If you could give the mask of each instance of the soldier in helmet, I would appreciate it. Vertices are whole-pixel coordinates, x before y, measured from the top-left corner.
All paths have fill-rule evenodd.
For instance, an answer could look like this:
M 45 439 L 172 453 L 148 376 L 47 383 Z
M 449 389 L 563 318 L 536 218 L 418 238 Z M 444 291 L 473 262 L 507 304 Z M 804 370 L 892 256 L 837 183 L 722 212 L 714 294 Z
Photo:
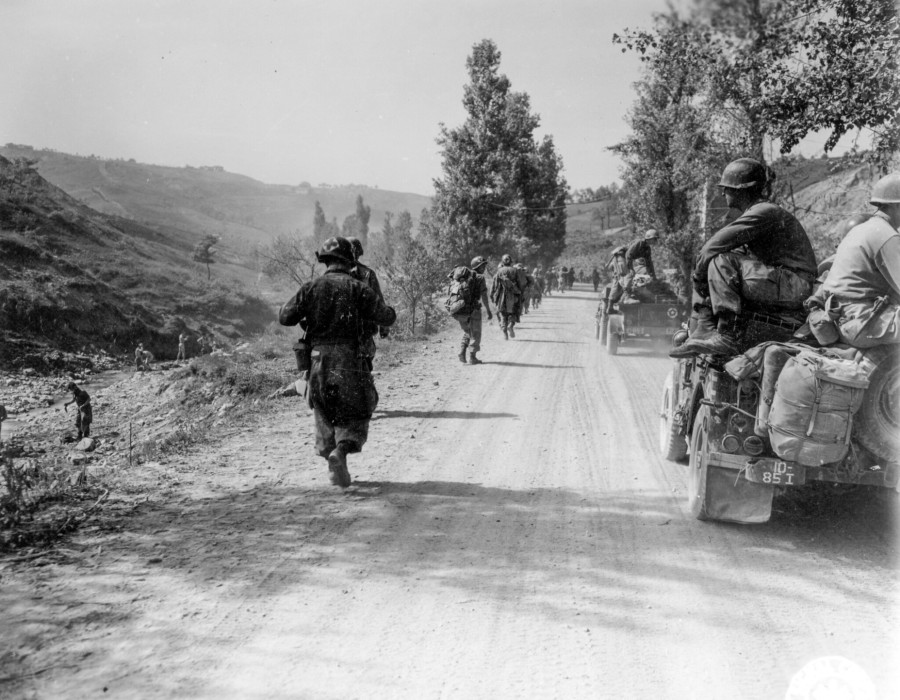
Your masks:
M 521 307 L 521 299 L 523 292 L 523 287 L 520 283 L 519 270 L 513 266 L 511 258 L 507 253 L 501 257 L 501 262 L 493 279 L 490 296 L 496 308 L 500 321 L 500 327 L 505 339 L 516 338 L 514 329 Z
M 758 161 L 742 157 L 725 167 L 720 183 L 727 205 L 741 213 L 738 218 L 715 233 L 702 247 L 692 277 L 693 328 L 688 340 L 668 353 L 673 357 L 686 357 L 703 354 L 733 356 L 743 351 L 742 314 L 754 308 L 770 312 L 795 312 L 802 309 L 803 301 L 812 293 L 817 267 L 811 242 L 799 221 L 783 208 L 767 201 L 770 189 L 771 171 Z
M 487 264 L 486 259 L 480 256 L 476 256 L 471 260 L 470 269 L 474 276 L 475 298 L 473 304 L 454 316 L 463 331 L 458 358 L 461 363 L 467 363 L 467 349 L 468 351 L 468 363 L 473 365 L 483 363 L 476 355 L 480 350 L 482 334 L 482 305 L 485 310 L 489 321 L 493 318 L 488 299 L 488 292 L 484 274 Z
M 361 241 L 354 237 L 348 237 L 349 241 L 353 250 L 355 265 L 351 271 L 352 275 L 372 289 L 383 303 L 384 299 L 376 273 L 372 269 L 360 262 L 359 258 L 364 254 Z M 360 330 L 360 354 L 365 360 L 370 372 L 373 368 L 373 363 L 377 348 L 373 338 L 376 333 L 383 339 L 388 337 L 389 328 L 385 326 L 380 327 L 370 322 L 364 322 Z
M 892 173 L 880 179 L 873 187 L 869 202 L 878 209 L 874 215 L 850 229 L 839 244 L 831 267 L 819 293 L 825 299 L 833 297 L 839 312 L 836 323 L 841 341 L 858 348 L 900 343 L 900 214 L 900 173 Z
M 347 454 L 360 452 L 367 439 L 370 418 L 377 405 L 378 396 L 369 368 L 359 353 L 359 327 L 365 321 L 384 327 L 392 325 L 396 318 L 395 311 L 384 303 L 372 289 L 350 275 L 355 263 L 351 242 L 341 236 L 326 239 L 317 255 L 317 260 L 327 266 L 326 273 L 304 285 L 280 310 L 279 321 L 282 325 L 299 325 L 305 330 L 305 341 L 311 345 L 311 362 L 306 396 L 314 414 L 317 453 L 327 460 L 333 484 L 346 488 L 352 482 L 347 465 Z
M 655 270 L 652 258 L 652 248 L 658 243 L 659 237 L 657 231 L 649 228 L 643 235 L 626 246 L 620 247 L 614 250 L 609 265 L 613 270 L 615 275 L 607 302 L 607 313 L 614 313 L 614 304 L 621 300 L 624 295 L 632 291 L 634 280 L 637 275 L 644 275 L 656 280 Z

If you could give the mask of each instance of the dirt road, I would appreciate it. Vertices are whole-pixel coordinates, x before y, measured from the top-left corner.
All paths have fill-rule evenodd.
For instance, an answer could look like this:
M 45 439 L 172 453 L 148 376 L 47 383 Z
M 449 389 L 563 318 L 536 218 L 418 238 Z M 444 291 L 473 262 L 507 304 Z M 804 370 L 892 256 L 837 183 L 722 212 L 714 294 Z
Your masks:
M 657 450 L 657 402 L 669 360 L 648 346 L 627 346 L 610 358 L 593 338 L 594 296 L 582 285 L 526 316 L 515 340 L 504 342 L 495 325 L 486 327 L 482 367 L 462 366 L 456 359 L 455 332 L 429 342 L 412 360 L 379 376 L 381 401 L 364 454 L 350 457 L 354 485 L 344 493 L 329 484 L 323 461 L 312 454 L 311 421 L 301 400 L 284 400 L 265 421 L 235 429 L 210 450 L 159 467 L 160 497 L 139 507 L 119 531 L 83 531 L 46 567 L 1 570 L 0 607 L 4 617 L 1 694 L 18 697 L 378 698 L 783 698 L 793 675 L 815 658 L 840 656 L 859 664 L 883 698 L 899 697 L 895 502 L 849 497 L 782 503 L 768 525 L 745 527 L 695 522 L 686 509 L 687 467 L 661 460 Z

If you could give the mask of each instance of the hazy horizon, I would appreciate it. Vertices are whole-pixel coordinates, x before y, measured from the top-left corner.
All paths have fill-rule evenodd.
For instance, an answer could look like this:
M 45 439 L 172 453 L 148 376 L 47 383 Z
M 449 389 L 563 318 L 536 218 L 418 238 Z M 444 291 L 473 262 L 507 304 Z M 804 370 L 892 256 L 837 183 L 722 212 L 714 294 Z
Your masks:
M 14 107 L 0 113 L 0 141 L 72 153 L 177 167 L 216 165 L 270 184 L 357 184 L 431 196 L 433 178 L 441 176 L 437 138 L 441 121 L 451 127 L 463 122 L 462 91 L 467 81 L 465 62 L 474 44 L 490 37 L 502 52 L 501 71 L 509 77 L 513 90 L 530 94 L 532 111 L 542 116 L 537 138 L 550 133 L 565 164 L 565 176 L 573 188 L 595 187 L 618 179 L 618 160 L 605 149 L 628 134 L 624 118 L 633 97 L 631 85 L 639 76 L 639 59 L 611 44 L 612 34 L 630 26 L 650 26 L 653 12 L 665 10 L 666 0 L 605 1 L 565 0 L 556 4 L 511 0 L 476 0 L 438 4 L 404 0 L 294 3 L 227 0 L 91 1 L 33 0 L 2 3 L 0 20 L 9 30 L 0 49 L 5 65 L 18 67 L 0 76 L 0 89 Z

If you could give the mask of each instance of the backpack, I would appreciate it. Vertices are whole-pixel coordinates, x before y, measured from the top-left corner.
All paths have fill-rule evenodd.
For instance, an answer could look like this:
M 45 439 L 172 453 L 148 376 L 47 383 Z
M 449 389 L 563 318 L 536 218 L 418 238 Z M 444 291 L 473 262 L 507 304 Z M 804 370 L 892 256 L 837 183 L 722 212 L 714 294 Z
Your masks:
M 860 408 L 865 390 L 869 386 L 868 368 L 852 360 L 822 356 L 811 351 L 805 350 L 788 359 L 778 377 L 767 420 L 769 438 L 772 448 L 779 457 L 807 466 L 815 467 L 843 460 L 849 450 L 853 416 Z
M 451 316 L 463 313 L 472 313 L 478 300 L 478 282 L 476 274 L 466 266 L 458 266 L 450 274 L 449 294 L 445 302 L 447 311 Z

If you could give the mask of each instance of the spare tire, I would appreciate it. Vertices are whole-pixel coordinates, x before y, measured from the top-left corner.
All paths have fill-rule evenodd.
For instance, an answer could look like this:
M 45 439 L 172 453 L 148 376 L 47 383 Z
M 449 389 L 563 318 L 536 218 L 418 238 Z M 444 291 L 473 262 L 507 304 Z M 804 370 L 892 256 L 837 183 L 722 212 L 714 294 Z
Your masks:
M 878 458 L 895 464 L 900 463 L 900 355 L 896 346 L 882 346 L 869 351 L 866 355 L 879 364 L 870 378 L 870 384 L 864 395 L 862 404 L 856 416 L 854 433 L 859 443 Z

